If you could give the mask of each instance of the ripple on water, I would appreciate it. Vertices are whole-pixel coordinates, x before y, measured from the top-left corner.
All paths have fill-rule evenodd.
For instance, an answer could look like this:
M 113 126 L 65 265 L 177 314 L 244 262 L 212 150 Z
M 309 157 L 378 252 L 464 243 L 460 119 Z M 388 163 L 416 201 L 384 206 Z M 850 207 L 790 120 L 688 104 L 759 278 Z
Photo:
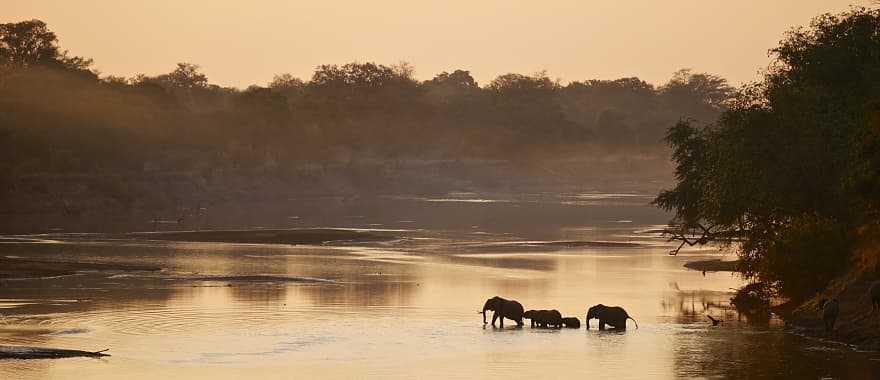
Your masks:
M 265 332 L 296 319 L 308 311 L 301 308 L 294 310 L 279 305 L 271 306 L 241 305 L 234 304 L 230 306 L 200 306 L 196 305 L 182 306 L 152 306 L 144 305 L 133 308 L 122 308 L 111 310 L 93 311 L 64 316 L 55 320 L 57 324 L 65 325 L 80 324 L 108 330 L 112 333 L 124 335 L 190 335 L 214 329 L 234 330 L 239 329 L 256 334 Z

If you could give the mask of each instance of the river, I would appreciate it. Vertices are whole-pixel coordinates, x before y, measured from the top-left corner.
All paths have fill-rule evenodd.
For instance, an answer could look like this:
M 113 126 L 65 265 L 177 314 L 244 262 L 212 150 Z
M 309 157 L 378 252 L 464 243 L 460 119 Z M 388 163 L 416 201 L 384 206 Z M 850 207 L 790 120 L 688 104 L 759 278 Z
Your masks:
M 331 198 L 292 199 L 267 220 L 248 221 L 248 227 L 336 227 L 378 231 L 396 238 L 387 241 L 309 246 L 166 242 L 110 238 L 99 234 L 61 234 L 32 236 L 0 243 L 0 255 L 27 258 L 159 265 L 162 272 L 96 272 L 56 278 L 6 281 L 0 289 L 0 345 L 28 345 L 94 350 L 110 348 L 111 357 L 100 359 L 0 360 L 0 379 L 144 379 L 443 378 L 575 378 L 654 379 L 683 378 L 876 378 L 880 373 L 880 354 L 856 352 L 846 347 L 785 332 L 779 319 L 750 321 L 729 307 L 730 291 L 745 282 L 732 273 L 702 273 L 681 267 L 687 261 L 719 257 L 717 250 L 686 250 L 677 256 L 668 256 L 670 246 L 657 233 L 669 216 L 649 205 L 652 192 L 605 192 L 592 190 L 563 194 L 484 194 L 456 193 L 440 197 L 394 196 L 349 199 Z M 585 329 L 518 328 L 509 320 L 503 329 L 484 326 L 479 312 L 486 299 L 495 295 L 518 300 L 528 309 L 556 309 L 583 322 L 587 307 L 597 303 L 623 306 L 639 323 L 622 332 Z M 215 279 L 211 277 L 260 275 L 256 280 Z M 710 325 L 707 314 L 724 321 L 718 326 Z

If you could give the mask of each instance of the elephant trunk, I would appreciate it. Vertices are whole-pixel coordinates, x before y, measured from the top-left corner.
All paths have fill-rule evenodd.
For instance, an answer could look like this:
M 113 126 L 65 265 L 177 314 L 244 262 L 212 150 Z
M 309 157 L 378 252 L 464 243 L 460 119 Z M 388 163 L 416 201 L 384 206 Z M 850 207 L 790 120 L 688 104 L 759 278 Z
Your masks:
M 483 323 L 486 324 L 487 324 L 486 317 L 486 313 L 487 307 L 484 306 L 483 311 L 482 309 Z
M 590 328 L 590 319 L 592 319 L 588 317 L 584 319 L 586 319 L 586 329 L 589 330 Z

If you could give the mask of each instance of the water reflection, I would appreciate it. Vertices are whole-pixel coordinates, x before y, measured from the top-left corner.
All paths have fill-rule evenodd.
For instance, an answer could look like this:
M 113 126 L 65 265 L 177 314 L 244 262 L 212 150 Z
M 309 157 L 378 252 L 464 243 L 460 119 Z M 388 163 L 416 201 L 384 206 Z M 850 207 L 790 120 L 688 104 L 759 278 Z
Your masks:
M 62 244 L 9 242 L 0 245 L 0 255 L 115 263 L 146 263 L 166 268 L 160 273 L 90 273 L 49 280 L 14 281 L 0 290 L 0 344 L 26 344 L 88 349 L 111 348 L 112 357 L 104 360 L 0 361 L 0 379 L 67 379 L 75 372 L 78 377 L 100 379 L 164 377 L 206 379 L 318 377 L 323 378 L 392 378 L 555 377 L 600 376 L 604 378 L 743 377 L 869 378 L 878 373 L 874 354 L 863 354 L 784 333 L 773 323 L 755 325 L 729 307 L 730 290 L 743 281 L 727 273 L 702 273 L 682 269 L 684 261 L 713 254 L 700 251 L 671 258 L 648 232 L 657 222 L 630 204 L 611 219 L 613 206 L 589 216 L 609 221 L 633 218 L 634 223 L 599 223 L 587 225 L 564 205 L 558 219 L 537 215 L 530 223 L 533 231 L 521 235 L 523 221 L 493 226 L 485 222 L 515 216 L 532 203 L 496 202 L 466 212 L 456 224 L 448 219 L 431 224 L 415 223 L 404 240 L 367 246 L 313 247 L 107 241 L 95 242 L 86 237 Z M 555 309 L 583 320 L 587 307 L 597 303 L 624 306 L 641 328 L 618 332 L 589 330 L 512 328 L 498 329 L 483 326 L 478 312 L 486 298 L 496 295 L 520 301 L 526 308 Z M 645 244 L 618 247 L 537 245 L 524 252 L 513 243 L 542 238 L 547 240 L 640 242 Z M 382 218 L 421 221 L 426 216 L 395 209 Z M 463 212 L 460 202 L 425 202 L 444 213 Z M 261 281 L 206 281 L 213 275 L 233 276 L 258 275 Z M 333 281 L 302 283 L 272 281 L 270 276 L 295 276 Z M 365 216 L 363 223 L 383 222 L 357 206 L 347 205 L 340 211 Z M 472 235 L 472 222 L 497 233 Z M 707 313 L 726 322 L 713 328 L 706 317 Z M 485 245 L 505 242 L 488 251 Z

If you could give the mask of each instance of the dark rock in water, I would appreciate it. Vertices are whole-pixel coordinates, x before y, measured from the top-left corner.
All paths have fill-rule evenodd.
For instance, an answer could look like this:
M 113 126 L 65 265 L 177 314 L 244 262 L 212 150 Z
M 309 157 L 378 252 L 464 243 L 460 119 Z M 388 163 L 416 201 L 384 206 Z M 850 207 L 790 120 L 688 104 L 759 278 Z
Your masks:
M 0 346 L 0 359 L 53 359 L 79 357 L 91 357 L 96 358 L 110 356 L 109 354 L 105 354 L 109 349 L 94 352 L 77 350 L 49 348 L 24 346 Z
M 693 261 L 684 264 L 684 268 L 706 272 L 725 272 L 723 271 L 731 272 L 735 271 L 739 262 L 738 260 L 730 261 L 723 261 L 719 259 L 709 259 L 711 260 Z

